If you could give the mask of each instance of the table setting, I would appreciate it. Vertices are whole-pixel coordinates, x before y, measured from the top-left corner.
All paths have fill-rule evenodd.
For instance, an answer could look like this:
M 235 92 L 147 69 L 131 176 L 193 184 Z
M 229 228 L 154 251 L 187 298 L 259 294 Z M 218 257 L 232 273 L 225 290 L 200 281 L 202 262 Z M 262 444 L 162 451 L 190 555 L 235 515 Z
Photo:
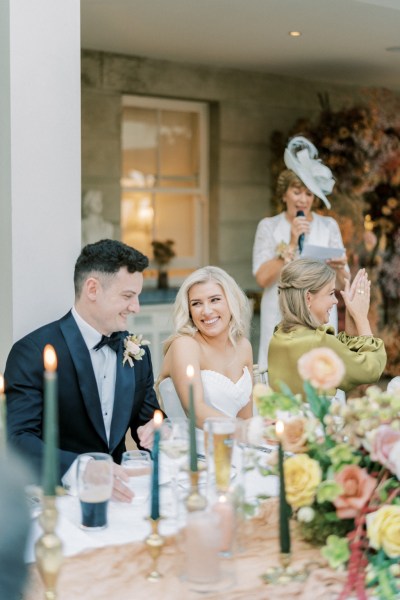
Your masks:
M 191 388 L 188 420 L 174 422 L 155 411 L 152 456 L 138 450 L 126 452 L 122 462 L 135 496 L 130 504 L 111 500 L 111 459 L 106 453 L 88 453 L 78 457 L 76 494 L 67 494 L 57 486 L 56 454 L 57 440 L 56 406 L 57 398 L 56 357 L 50 353 L 45 361 L 45 455 L 42 487 L 26 489 L 31 508 L 31 529 L 24 559 L 29 565 L 29 580 L 22 600 L 90 600 L 114 597 L 120 600 L 152 596 L 167 599 L 204 597 L 239 599 L 320 598 L 336 600 L 355 599 L 395 600 L 400 597 L 400 416 L 400 389 L 385 392 L 372 386 L 360 397 L 340 403 L 328 396 L 326 379 L 331 386 L 338 359 L 320 351 L 309 363 L 305 354 L 299 369 L 304 379 L 304 397 L 294 396 L 284 384 L 280 392 L 274 392 L 264 384 L 256 384 L 252 392 L 258 415 L 245 421 L 224 416 L 207 419 L 204 426 L 204 455 L 197 452 L 195 405 Z

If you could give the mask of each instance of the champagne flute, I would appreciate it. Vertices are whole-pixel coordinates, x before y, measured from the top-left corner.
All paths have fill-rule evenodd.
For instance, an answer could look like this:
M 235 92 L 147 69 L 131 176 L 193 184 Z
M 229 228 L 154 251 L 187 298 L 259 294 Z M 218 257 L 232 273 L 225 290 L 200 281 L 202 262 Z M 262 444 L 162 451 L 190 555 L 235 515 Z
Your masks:
M 189 433 L 188 420 L 184 417 L 171 419 L 169 418 L 164 419 L 161 428 L 160 447 L 160 451 L 165 454 L 169 461 L 171 480 L 171 484 L 174 506 L 175 517 L 178 521 L 179 515 L 179 507 L 178 480 L 180 468 L 188 464 L 189 456 Z
M 232 461 L 232 456 L 236 427 L 236 419 L 228 417 L 215 417 L 207 418 L 204 425 L 205 443 L 209 475 L 214 474 L 215 486 L 217 492 L 227 492 L 229 488 L 230 484 Z

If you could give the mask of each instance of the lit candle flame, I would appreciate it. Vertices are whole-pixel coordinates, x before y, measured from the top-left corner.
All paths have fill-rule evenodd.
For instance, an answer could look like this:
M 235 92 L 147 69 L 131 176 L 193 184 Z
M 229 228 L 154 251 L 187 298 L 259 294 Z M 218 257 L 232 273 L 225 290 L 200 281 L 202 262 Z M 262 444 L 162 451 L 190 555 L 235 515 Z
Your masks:
M 3 394 L 4 392 L 5 387 L 4 382 L 4 378 L 2 374 L 0 374 L 0 394 Z
M 57 357 L 54 349 L 52 345 L 48 344 L 47 344 L 44 349 L 43 355 L 44 357 L 44 362 L 45 370 L 47 371 L 54 372 L 57 368 Z
M 163 419 L 163 414 L 160 410 L 156 410 L 154 413 L 153 419 L 155 428 L 157 428 L 157 429 L 161 426 Z
M 194 377 L 194 367 L 192 365 L 188 365 L 186 371 L 187 376 L 190 380 L 191 379 Z
M 283 421 L 279 420 L 276 423 L 275 430 L 276 428 L 276 434 L 278 438 L 281 437 L 284 431 L 284 425 Z

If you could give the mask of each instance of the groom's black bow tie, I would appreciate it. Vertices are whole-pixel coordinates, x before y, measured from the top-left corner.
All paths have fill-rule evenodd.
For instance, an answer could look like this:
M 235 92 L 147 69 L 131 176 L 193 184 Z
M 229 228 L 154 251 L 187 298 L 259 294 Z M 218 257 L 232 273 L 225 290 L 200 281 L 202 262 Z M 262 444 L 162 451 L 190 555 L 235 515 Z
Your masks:
M 103 346 L 107 345 L 111 348 L 116 352 L 117 352 L 124 334 L 123 332 L 119 331 L 113 333 L 109 336 L 102 335 L 101 339 L 94 347 L 95 350 L 100 350 Z

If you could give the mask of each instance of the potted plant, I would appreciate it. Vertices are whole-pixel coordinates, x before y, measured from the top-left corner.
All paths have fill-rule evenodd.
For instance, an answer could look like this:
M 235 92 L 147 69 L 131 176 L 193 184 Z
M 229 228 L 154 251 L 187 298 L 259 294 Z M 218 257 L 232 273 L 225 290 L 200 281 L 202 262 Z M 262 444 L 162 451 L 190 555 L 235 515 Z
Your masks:
M 158 289 L 168 289 L 168 271 L 166 267 L 170 262 L 175 255 L 175 251 L 173 250 L 173 246 L 175 242 L 172 240 L 168 239 L 164 241 L 153 240 L 152 243 L 154 260 L 158 267 L 158 280 L 157 285 Z

